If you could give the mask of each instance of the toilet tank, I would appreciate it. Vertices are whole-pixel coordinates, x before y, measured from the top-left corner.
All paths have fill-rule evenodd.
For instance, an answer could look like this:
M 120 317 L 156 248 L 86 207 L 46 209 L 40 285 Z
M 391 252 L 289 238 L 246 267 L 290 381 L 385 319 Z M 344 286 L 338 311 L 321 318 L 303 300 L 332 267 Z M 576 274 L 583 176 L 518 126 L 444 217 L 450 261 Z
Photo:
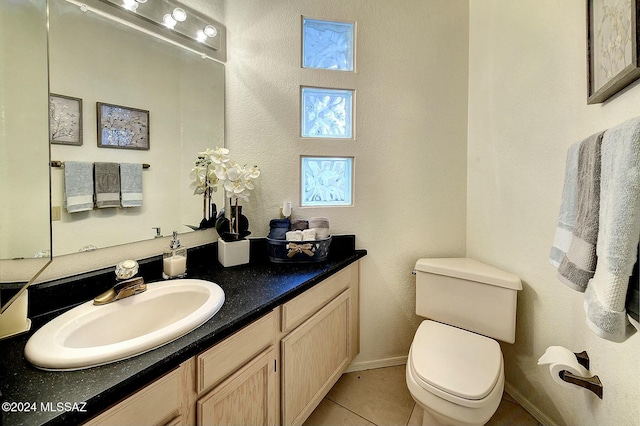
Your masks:
M 523 288 L 518 276 L 469 258 L 431 258 L 418 260 L 415 267 L 416 275 L 416 314 L 423 317 L 471 331 L 509 343 L 515 343 L 517 292 Z

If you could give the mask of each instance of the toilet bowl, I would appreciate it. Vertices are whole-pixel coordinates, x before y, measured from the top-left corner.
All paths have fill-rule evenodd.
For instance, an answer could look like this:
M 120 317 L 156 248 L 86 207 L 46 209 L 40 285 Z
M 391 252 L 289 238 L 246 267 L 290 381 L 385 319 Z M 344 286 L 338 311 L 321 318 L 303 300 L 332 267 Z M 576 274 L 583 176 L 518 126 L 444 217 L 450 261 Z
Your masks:
M 422 323 L 418 329 L 410 350 L 406 370 L 407 386 L 414 400 L 423 410 L 423 425 L 458 425 L 479 426 L 485 424 L 496 411 L 501 401 L 504 385 L 503 359 L 498 343 L 490 338 L 436 322 L 427 320 Z
M 521 281 L 517 276 L 469 258 L 419 259 L 416 264 L 416 314 L 427 319 L 421 323 L 416 332 L 410 349 L 406 370 L 407 386 L 414 400 L 423 410 L 423 425 L 466 425 L 485 425 L 496 411 L 502 399 L 505 378 L 502 351 L 496 339 L 509 343 L 515 342 L 515 332 L 517 292 L 522 289 Z

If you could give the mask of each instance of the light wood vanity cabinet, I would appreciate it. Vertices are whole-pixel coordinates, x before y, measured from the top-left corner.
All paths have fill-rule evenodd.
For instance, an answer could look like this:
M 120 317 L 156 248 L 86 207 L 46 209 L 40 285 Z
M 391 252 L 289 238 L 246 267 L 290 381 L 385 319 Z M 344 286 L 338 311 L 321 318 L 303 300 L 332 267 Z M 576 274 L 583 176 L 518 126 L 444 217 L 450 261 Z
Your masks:
M 247 425 L 284 426 L 300 425 L 305 421 L 339 378 L 359 350 L 359 263 L 355 262 L 185 363 L 90 421 L 90 425 L 117 425 L 128 424 L 151 425 Z
M 188 398 L 183 399 L 184 395 L 182 391 L 185 387 L 184 364 L 165 375 L 91 420 L 84 425 L 97 426 L 103 426 L 112 425 L 116 426 L 127 425 L 169 425 L 178 424 L 187 410 L 185 410 L 189 403 Z
M 286 334 L 281 338 L 281 369 L 282 424 L 286 426 L 301 425 L 313 411 L 335 383 L 358 352 L 358 271 L 356 263 L 341 271 L 282 306 L 282 332 Z
M 278 399 L 277 386 L 278 382 L 276 337 L 279 315 L 278 310 L 274 310 L 196 357 L 196 391 L 198 395 L 196 413 L 198 425 L 277 425 Z

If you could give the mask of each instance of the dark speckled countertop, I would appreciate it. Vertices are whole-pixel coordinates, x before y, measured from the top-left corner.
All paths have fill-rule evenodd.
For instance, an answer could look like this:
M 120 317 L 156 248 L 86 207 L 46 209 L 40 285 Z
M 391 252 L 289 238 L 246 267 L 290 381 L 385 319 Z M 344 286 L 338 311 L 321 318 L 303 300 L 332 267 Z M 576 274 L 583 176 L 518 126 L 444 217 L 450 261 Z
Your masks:
M 49 372 L 36 369 L 25 360 L 23 350 L 29 336 L 50 319 L 75 305 L 92 298 L 113 285 L 113 268 L 37 285 L 30 288 L 30 316 L 34 325 L 29 333 L 0 342 L 0 389 L 3 403 L 0 420 L 1 426 L 28 425 L 62 425 L 77 424 L 88 419 L 238 330 L 352 263 L 366 255 L 366 250 L 355 250 L 355 235 L 334 236 L 328 260 L 320 263 L 296 264 L 278 264 L 269 262 L 266 257 L 266 241 L 262 239 L 251 239 L 251 264 L 224 268 L 217 262 L 217 246 L 213 244 L 188 251 L 188 277 L 209 280 L 221 286 L 225 293 L 225 303 L 219 312 L 205 324 L 184 336 L 159 348 L 123 361 L 83 370 L 64 372 Z M 161 258 L 157 257 L 140 261 L 140 273 L 148 283 L 161 280 Z M 14 407 L 16 411 L 7 411 L 7 404 Z

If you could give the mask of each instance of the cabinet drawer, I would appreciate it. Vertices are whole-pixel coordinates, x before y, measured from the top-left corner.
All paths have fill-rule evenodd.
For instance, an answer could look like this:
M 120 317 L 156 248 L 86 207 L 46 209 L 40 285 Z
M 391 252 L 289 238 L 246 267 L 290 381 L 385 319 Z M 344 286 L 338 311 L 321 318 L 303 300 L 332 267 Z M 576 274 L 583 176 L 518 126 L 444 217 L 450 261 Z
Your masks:
M 292 330 L 303 322 L 328 303 L 345 289 L 358 280 L 358 265 L 354 263 L 328 278 L 321 283 L 303 293 L 292 300 L 282 305 L 282 332 L 286 333 Z
M 130 397 L 114 406 L 85 424 L 91 426 L 101 426 L 112 425 L 116 426 L 127 425 L 163 425 L 180 416 L 180 386 L 181 382 L 180 367 L 152 383 Z
M 275 343 L 276 314 L 272 312 L 263 317 L 224 340 L 212 348 L 202 353 L 196 357 L 196 389 L 198 393 L 205 391 L 221 381 L 262 351 Z

